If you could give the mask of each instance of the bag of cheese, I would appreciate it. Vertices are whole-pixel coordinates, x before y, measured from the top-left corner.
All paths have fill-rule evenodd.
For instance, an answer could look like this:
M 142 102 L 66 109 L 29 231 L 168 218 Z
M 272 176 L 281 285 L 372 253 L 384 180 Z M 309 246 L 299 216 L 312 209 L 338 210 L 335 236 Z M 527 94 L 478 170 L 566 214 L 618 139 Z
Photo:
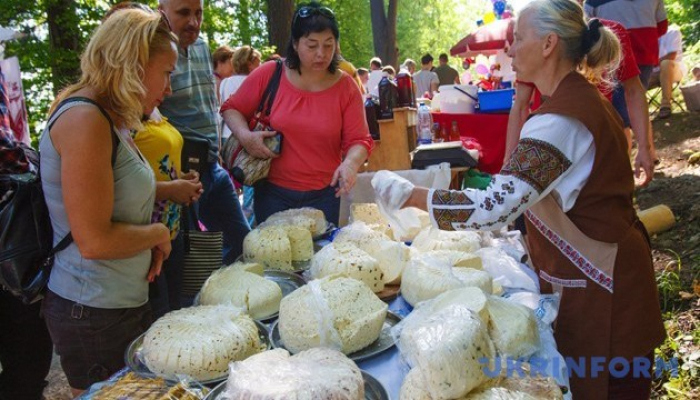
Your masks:
M 444 298 L 434 305 L 435 300 L 423 303 L 391 331 L 398 337 L 397 345 L 405 361 L 422 376 L 427 391 L 433 400 L 458 399 L 485 382 L 488 378 L 483 369 L 495 355 L 495 349 L 488 335 L 486 324 L 479 316 L 479 312 L 471 311 L 470 306 Z M 448 293 L 442 296 L 461 298 L 459 294 Z
M 440 294 L 452 289 L 469 286 L 478 287 L 488 294 L 492 294 L 492 280 L 489 274 L 484 271 L 468 268 L 455 268 L 450 264 L 427 254 L 422 254 L 413 258 L 403 272 L 401 284 L 402 295 L 407 302 L 414 306 L 420 302 L 433 298 Z
M 386 317 L 388 305 L 380 300 L 367 285 L 357 280 L 339 276 L 331 276 L 312 281 L 283 298 L 280 307 L 278 326 L 281 340 L 290 352 L 295 353 L 315 347 L 325 347 L 337 349 L 346 354 L 352 353 L 368 346 L 379 337 Z
M 501 356 L 517 359 L 528 357 L 537 351 L 540 345 L 540 339 L 537 321 L 533 312 L 530 308 L 512 301 L 498 297 L 490 296 L 488 300 L 487 308 L 490 318 L 488 328 L 489 334 Z
M 223 398 L 231 400 L 282 400 L 286 399 L 325 400 L 329 399 L 346 400 L 364 400 L 364 382 L 361 371 L 354 362 L 340 352 L 323 348 L 313 348 L 291 356 L 286 350 L 276 349 L 253 356 L 244 361 L 231 363 L 230 372 Z

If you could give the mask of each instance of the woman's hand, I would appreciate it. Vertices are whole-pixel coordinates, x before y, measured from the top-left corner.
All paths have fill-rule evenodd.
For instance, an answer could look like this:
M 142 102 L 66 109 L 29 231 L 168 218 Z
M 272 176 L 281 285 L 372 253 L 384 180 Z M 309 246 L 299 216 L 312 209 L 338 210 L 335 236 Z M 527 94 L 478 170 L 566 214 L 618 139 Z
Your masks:
M 159 244 L 155 247 L 151 249 L 152 253 L 152 258 L 151 263 L 147 277 L 148 282 L 154 282 L 155 278 L 160 275 L 162 268 L 163 262 L 168 258 L 171 251 L 171 243 L 169 240 Z
M 634 163 L 635 184 L 638 186 L 643 187 L 647 185 L 653 178 L 654 164 L 651 149 L 647 146 L 646 148 L 640 145 Z M 643 178 L 640 176 L 642 171 L 644 174 Z
M 265 159 L 275 158 L 279 156 L 273 152 L 265 145 L 264 140 L 266 138 L 275 136 L 278 133 L 275 131 L 248 131 L 247 133 L 241 132 L 238 137 L 242 145 L 250 155 L 256 158 Z
M 341 163 L 334 173 L 330 184 L 332 187 L 336 187 L 336 197 L 339 197 L 343 194 L 349 193 L 356 183 L 357 175 L 357 168 L 346 160 Z
M 173 188 L 171 200 L 182 205 L 189 205 L 198 200 L 203 192 L 203 186 L 199 179 L 199 174 L 195 171 L 190 171 L 182 176 L 184 178 L 172 181 Z

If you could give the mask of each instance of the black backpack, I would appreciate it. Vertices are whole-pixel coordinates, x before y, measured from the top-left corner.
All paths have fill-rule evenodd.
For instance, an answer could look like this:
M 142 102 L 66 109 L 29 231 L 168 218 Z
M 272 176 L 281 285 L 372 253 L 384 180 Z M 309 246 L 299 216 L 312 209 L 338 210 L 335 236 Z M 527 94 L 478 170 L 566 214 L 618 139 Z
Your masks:
M 67 247 L 73 240 L 70 231 L 54 248 L 53 243 L 53 232 L 49 214 L 44 197 L 39 173 L 28 172 L 21 174 L 0 174 L 0 250 L 0 286 L 28 304 L 36 300 L 42 292 L 48 280 L 55 254 Z M 66 104 L 74 102 L 83 102 L 95 105 L 109 122 L 112 139 L 112 167 L 115 163 L 119 141 L 114 131 L 113 122 L 105 110 L 91 99 L 80 97 L 65 99 L 55 110 L 59 110 Z M 26 157 L 39 171 L 39 156 L 37 151 L 28 147 L 23 147 Z M 55 121 L 53 114 L 49 120 L 49 130 Z M 7 160 L 0 160 L 0 162 L 10 162 Z

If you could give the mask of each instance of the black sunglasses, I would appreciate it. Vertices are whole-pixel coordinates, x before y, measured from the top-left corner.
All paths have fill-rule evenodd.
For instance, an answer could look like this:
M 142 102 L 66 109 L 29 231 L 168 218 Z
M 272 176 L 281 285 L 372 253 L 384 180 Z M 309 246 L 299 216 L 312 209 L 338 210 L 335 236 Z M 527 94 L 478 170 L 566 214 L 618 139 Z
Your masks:
M 299 18 L 305 19 L 312 16 L 317 14 L 325 17 L 331 20 L 335 20 L 335 15 L 333 11 L 327 7 L 320 7 L 304 6 L 299 8 L 295 14 L 292 24 L 294 26 Z

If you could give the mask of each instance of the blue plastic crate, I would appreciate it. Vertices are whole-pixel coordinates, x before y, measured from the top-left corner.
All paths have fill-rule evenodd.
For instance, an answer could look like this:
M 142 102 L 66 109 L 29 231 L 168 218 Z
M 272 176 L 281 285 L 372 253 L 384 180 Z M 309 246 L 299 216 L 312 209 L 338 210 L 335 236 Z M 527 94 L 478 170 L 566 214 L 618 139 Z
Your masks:
M 509 111 L 512 106 L 515 89 L 501 89 L 503 90 L 483 91 L 478 93 L 479 105 L 479 112 L 490 112 Z

